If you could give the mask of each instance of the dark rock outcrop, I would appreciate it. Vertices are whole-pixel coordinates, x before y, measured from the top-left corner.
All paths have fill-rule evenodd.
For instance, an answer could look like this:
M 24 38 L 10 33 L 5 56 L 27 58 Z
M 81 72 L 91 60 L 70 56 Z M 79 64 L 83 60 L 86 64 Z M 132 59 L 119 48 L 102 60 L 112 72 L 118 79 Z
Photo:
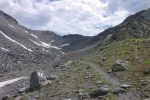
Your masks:
M 31 75 L 30 82 L 30 91 L 33 91 L 39 88 L 40 88 L 40 85 L 41 87 L 43 83 L 47 81 L 45 74 L 41 72 L 34 71 Z

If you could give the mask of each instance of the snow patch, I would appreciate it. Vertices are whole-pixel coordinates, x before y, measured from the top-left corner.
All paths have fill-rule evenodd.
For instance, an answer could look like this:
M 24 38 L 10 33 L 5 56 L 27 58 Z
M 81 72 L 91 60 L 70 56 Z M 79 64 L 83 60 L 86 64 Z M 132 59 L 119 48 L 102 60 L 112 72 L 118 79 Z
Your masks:
M 8 24 L 11 28 L 15 28 L 15 27 L 9 24 Z
M 1 31 L 0 32 L 4 37 L 13 42 L 17 44 L 27 50 L 31 52 L 33 51 L 30 49 L 29 49 L 23 45 L 9 37 Z
M 30 33 L 28 31 L 22 30 L 26 33 Z
M 28 39 L 31 41 L 35 44 L 39 46 L 41 46 L 45 48 L 50 48 L 59 49 L 57 50 L 62 49 L 56 46 L 53 46 L 49 43 L 50 44 L 40 41 L 40 43 L 38 43 L 35 41 L 31 39 Z
M 64 47 L 69 45 L 71 45 L 67 43 L 62 45 L 59 47 Z
M 50 44 L 40 41 L 41 42 L 43 47 L 48 48 L 50 48 L 59 49 L 57 50 L 62 49 L 56 46 L 53 46 L 49 43 Z
M 42 48 L 42 51 L 45 52 L 49 52 L 49 50 L 47 50 L 44 48 Z
M 19 78 L 13 79 L 1 82 L 0 83 L 0 88 L 4 87 L 4 86 L 15 82 L 22 79 L 27 79 L 29 77 L 21 77 Z
M 3 50 L 5 52 L 11 51 L 5 48 L 1 47 L 0 46 L 1 50 Z
M 65 54 L 64 52 L 60 51 L 60 53 Z
M 42 72 L 38 72 L 38 76 L 42 77 L 46 77 L 45 76 Z
M 33 39 L 28 39 L 31 41 L 35 44 L 39 46 L 43 46 L 41 44 L 36 42 L 36 41 L 31 40 Z
M 111 34 L 106 37 L 107 38 L 109 38 L 113 35 Z
M 29 34 L 32 36 L 37 39 L 39 38 L 35 35 L 33 34 Z

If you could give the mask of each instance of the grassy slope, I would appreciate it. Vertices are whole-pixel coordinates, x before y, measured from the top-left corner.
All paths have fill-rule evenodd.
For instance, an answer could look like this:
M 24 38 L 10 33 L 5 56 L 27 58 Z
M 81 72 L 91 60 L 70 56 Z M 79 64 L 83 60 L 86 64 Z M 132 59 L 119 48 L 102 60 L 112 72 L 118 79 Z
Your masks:
M 121 79 L 122 82 L 129 82 L 133 84 L 139 91 L 144 91 L 144 94 L 150 96 L 150 75 L 145 75 L 142 73 L 149 71 L 150 71 L 150 39 L 129 39 L 127 40 L 116 42 L 101 48 L 101 47 L 96 48 L 99 49 L 94 53 L 89 56 L 86 56 L 82 59 L 86 61 L 91 61 L 96 63 L 105 69 L 106 71 L 111 72 L 111 67 L 114 62 L 119 59 L 125 60 L 128 61 L 128 65 L 129 64 L 126 71 L 114 73 Z M 145 80 L 149 83 L 147 84 L 149 85 L 143 86 L 142 85 L 143 82 L 140 81 Z

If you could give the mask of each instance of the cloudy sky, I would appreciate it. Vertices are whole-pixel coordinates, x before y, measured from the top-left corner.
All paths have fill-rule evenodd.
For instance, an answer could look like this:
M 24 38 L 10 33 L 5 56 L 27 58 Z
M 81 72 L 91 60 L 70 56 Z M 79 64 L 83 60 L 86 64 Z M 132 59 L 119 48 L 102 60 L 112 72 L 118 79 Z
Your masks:
M 50 30 L 55 32 L 61 35 L 68 34 L 77 34 L 88 35 L 90 36 L 95 35 L 107 28 L 114 26 L 120 23 L 128 16 L 137 12 L 145 9 L 150 8 L 150 0 L 0 0 L 0 10 L 1 10 L 9 14 L 15 18 L 16 18 L 19 23 L 31 29 L 46 30 Z

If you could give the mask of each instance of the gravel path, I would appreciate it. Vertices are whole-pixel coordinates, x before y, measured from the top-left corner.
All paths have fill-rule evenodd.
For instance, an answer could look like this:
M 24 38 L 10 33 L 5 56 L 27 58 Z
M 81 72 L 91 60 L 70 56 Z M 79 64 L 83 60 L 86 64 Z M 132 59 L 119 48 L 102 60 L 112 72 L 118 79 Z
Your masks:
M 121 83 L 119 80 L 120 79 L 118 79 L 109 73 L 108 73 L 101 68 L 101 67 L 96 64 L 92 62 L 87 62 L 83 61 L 81 62 L 87 64 L 93 68 L 94 68 L 97 73 L 101 73 L 100 74 L 102 77 L 104 79 L 112 84 L 113 86 L 120 87 Z M 118 100 L 144 100 L 140 98 L 140 93 L 134 90 L 131 90 L 126 93 L 122 94 L 120 94 L 118 96 Z
M 92 62 L 82 62 L 88 64 L 90 66 L 92 66 L 92 69 L 93 67 L 98 74 L 99 72 L 103 79 L 104 79 L 109 82 L 113 84 L 113 86 L 120 86 L 121 84 L 117 79 L 110 74 L 106 72 L 96 64 Z

